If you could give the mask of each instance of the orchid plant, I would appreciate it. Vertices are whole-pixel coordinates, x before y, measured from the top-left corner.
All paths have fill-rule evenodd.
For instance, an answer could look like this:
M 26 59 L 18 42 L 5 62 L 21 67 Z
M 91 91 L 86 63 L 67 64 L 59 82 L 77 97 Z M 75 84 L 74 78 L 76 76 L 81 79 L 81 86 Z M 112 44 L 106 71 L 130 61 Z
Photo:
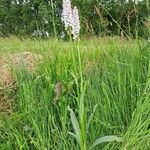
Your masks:
M 71 37 L 72 34 L 74 40 L 75 40 L 79 37 L 80 29 L 80 22 L 79 15 L 77 7 L 74 7 L 72 10 L 71 1 L 69 0 L 63 0 L 63 5 L 62 18 L 63 24 L 64 22 L 65 30 L 66 30 L 68 35 Z

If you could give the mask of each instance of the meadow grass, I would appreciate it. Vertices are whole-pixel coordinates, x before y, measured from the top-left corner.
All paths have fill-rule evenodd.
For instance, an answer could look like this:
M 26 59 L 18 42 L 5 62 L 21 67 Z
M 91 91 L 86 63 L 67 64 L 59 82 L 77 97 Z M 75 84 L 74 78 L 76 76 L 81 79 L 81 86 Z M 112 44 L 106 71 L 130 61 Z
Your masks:
M 21 39 L 13 37 L 10 38 L 0 39 L 0 55 L 19 52 L 29 51 L 43 55 L 43 59 L 38 65 L 36 72 L 32 73 L 25 71 L 16 71 L 17 85 L 17 89 L 15 93 L 15 100 L 12 106 L 14 111 L 8 115 L 1 113 L 0 124 L 0 150 L 18 149 L 57 150 L 75 150 L 80 149 L 84 150 L 89 149 L 95 140 L 106 135 L 115 135 L 124 139 L 122 142 L 108 142 L 100 144 L 92 149 L 101 149 L 116 150 L 120 149 L 127 150 L 133 149 L 140 150 L 145 150 L 150 148 L 150 140 L 149 142 L 150 130 L 149 128 L 150 120 L 150 44 L 145 41 L 134 40 L 130 40 L 115 38 L 84 39 L 79 42 L 67 42 L 55 40 Z M 58 82 L 62 82 L 63 88 L 61 95 L 56 104 L 54 102 L 55 95 L 54 90 L 55 86 Z M 80 140 L 79 142 L 75 139 L 73 133 L 77 133 L 75 126 L 80 130 L 79 136 Z M 74 114 L 77 120 L 73 120 Z

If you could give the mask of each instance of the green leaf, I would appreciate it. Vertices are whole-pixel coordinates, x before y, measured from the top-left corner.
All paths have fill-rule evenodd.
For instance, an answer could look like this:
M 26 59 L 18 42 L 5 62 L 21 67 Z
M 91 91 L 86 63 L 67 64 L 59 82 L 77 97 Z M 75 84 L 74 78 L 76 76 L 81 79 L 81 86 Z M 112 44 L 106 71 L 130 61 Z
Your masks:
M 85 83 L 83 88 L 81 92 L 80 101 L 79 110 L 80 118 L 82 121 L 84 114 L 84 99 L 86 88 L 86 83 Z
M 103 136 L 105 137 L 98 138 L 92 145 L 90 149 L 91 149 L 100 144 L 106 142 L 110 142 L 115 141 L 120 142 L 124 139 L 123 138 L 115 136 Z
M 72 109 L 69 108 L 71 120 L 73 127 L 75 131 L 75 134 L 74 135 L 76 136 L 77 142 L 78 140 L 80 144 L 80 129 L 78 121 Z
M 87 125 L 87 132 L 88 134 L 90 124 L 93 118 L 95 112 L 98 105 L 97 103 L 94 107 L 93 111 L 88 120 Z

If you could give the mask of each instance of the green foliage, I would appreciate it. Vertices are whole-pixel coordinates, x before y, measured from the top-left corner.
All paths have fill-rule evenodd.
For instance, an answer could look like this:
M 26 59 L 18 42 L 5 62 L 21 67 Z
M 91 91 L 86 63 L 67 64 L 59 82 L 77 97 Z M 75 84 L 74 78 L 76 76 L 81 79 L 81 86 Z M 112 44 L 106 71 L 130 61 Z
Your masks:
M 82 150 L 90 148 L 94 144 L 94 150 L 98 150 L 102 149 L 107 150 L 130 149 L 149 149 L 150 145 L 149 137 L 150 133 L 149 127 L 150 101 L 150 46 L 147 41 L 131 40 L 121 40 L 118 38 L 105 38 L 88 40 L 72 43 L 53 40 L 47 40 L 19 39 L 12 37 L 13 38 L 0 39 L 1 47 L 0 53 L 6 54 L 7 53 L 21 52 L 27 49 L 42 55 L 43 59 L 37 70 L 32 74 L 28 72 L 16 72 L 17 82 L 16 97 L 14 102 L 13 111 L 10 115 L 5 116 L 1 113 L 0 120 L 0 149 L 24 149 L 47 150 L 51 149 L 64 150 L 77 150 L 82 148 Z M 58 103 L 54 104 L 54 85 L 59 81 L 63 84 L 64 90 L 59 98 Z M 116 135 L 123 138 L 123 142 L 115 142 L 121 140 L 115 136 L 111 137 L 106 135 Z M 78 144 L 76 139 L 71 137 L 69 133 L 77 138 L 80 144 Z M 68 107 L 72 108 L 69 115 Z M 114 142 L 104 142 L 114 140 Z
M 85 1 L 72 0 L 72 4 L 73 3 L 79 8 L 81 23 L 81 35 L 98 35 L 102 36 L 109 35 L 121 35 L 135 37 L 142 37 L 147 38 L 150 36 L 148 31 L 147 33 L 148 28 L 145 24 L 148 20 L 150 9 L 150 4 L 148 0 L 141 1 L 137 4 L 131 0 L 127 1 L 123 0 L 83 0 Z M 48 32 L 50 36 L 60 37 L 60 35 L 64 32 L 64 28 L 61 20 L 62 4 L 62 0 L 30 0 L 26 1 L 20 0 L 0 0 L 0 34 L 3 35 L 15 34 L 16 35 L 32 35 L 34 32 L 34 36 L 45 37 L 47 32 Z

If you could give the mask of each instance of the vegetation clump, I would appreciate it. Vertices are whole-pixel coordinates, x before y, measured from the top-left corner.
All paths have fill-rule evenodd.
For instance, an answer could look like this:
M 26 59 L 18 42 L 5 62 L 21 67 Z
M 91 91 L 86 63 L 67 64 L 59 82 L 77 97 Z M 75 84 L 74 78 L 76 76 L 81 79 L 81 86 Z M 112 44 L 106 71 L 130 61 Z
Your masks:
M 4 117 L 1 112 L 0 125 L 0 141 L 1 149 L 10 149 L 14 148 L 18 149 L 22 148 L 27 149 L 64 149 L 68 150 L 73 149 L 80 149 L 84 150 L 89 149 L 110 149 L 114 150 L 121 149 L 148 149 L 150 145 L 148 135 L 150 134 L 149 127 L 150 73 L 150 46 L 146 41 L 138 40 L 128 40 L 113 38 L 86 39 L 79 42 L 63 42 L 56 40 L 49 40 L 45 41 L 41 40 L 25 39 L 24 40 L 7 38 L 1 40 L 1 52 L 5 55 L 7 47 L 8 51 L 14 51 L 14 54 L 10 54 L 10 58 L 17 57 L 21 54 L 25 61 L 25 65 L 29 63 L 26 62 L 32 53 L 34 57 L 42 55 L 41 63 L 37 64 L 37 68 L 32 75 L 31 69 L 30 65 L 27 73 L 25 68 L 21 71 L 18 70 L 13 72 L 17 85 L 17 89 L 13 90 L 3 89 L 3 99 L 0 98 L 2 104 L 7 99 L 6 107 L 1 104 L 1 110 L 11 114 Z M 22 51 L 29 48 L 32 52 L 18 52 L 18 49 Z M 49 56 L 49 49 L 51 50 L 51 60 Z M 10 43 L 10 49 L 8 49 L 8 43 Z M 33 63 L 34 58 L 29 62 Z

